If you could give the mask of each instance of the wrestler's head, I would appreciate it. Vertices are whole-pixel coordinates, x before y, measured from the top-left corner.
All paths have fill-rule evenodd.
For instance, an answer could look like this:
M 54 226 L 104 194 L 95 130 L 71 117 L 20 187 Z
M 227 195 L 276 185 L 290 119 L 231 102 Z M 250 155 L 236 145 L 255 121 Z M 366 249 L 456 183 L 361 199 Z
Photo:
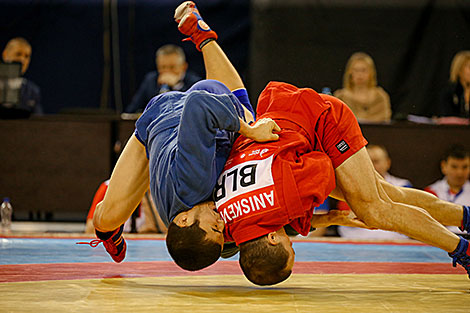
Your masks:
M 247 279 L 253 283 L 259 285 L 273 285 L 282 282 L 290 276 L 294 262 L 295 254 L 290 240 L 284 229 L 281 229 L 250 241 L 240 244 L 240 256 L 239 263 Z
M 190 210 L 179 213 L 169 225 L 166 240 L 168 250 L 175 263 L 182 268 L 187 270 L 194 271 L 202 269 L 216 262 L 220 256 L 223 247 L 224 239 L 223 235 L 224 223 L 220 216 L 215 210 L 215 204 L 212 202 L 205 202 L 195 206 Z

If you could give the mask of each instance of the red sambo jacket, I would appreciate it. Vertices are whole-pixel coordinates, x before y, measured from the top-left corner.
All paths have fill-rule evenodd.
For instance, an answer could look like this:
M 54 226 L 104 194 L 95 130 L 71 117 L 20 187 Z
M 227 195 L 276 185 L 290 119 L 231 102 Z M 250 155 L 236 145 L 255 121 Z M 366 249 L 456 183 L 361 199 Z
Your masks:
M 297 96 L 291 85 L 271 82 L 260 96 L 257 112 L 258 118 L 269 117 L 276 121 L 281 128 L 279 141 L 264 143 L 257 143 L 242 136 L 237 139 L 232 149 L 230 156 L 220 177 L 214 193 L 218 212 L 225 221 L 224 235 L 228 241 L 235 241 L 237 245 L 267 234 L 289 224 L 302 235 L 308 235 L 314 207 L 319 206 L 335 187 L 335 177 L 331 161 L 325 153 L 313 150 L 317 145 L 321 151 L 316 135 L 314 126 L 318 117 L 330 107 L 311 89 L 295 89 L 308 95 Z M 292 100 L 301 101 L 308 99 L 309 110 L 308 114 L 296 108 Z

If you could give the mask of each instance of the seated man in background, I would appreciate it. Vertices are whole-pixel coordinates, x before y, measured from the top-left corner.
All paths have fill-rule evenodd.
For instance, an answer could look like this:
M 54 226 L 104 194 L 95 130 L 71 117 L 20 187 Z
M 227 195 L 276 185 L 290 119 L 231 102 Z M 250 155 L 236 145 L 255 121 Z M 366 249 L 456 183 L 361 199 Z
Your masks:
M 458 204 L 470 206 L 470 184 L 469 180 L 470 174 L 470 153 L 463 146 L 457 145 L 452 145 L 446 152 L 440 164 L 441 170 L 444 177 L 425 188 L 425 190 L 433 194 L 443 200 Z M 449 229 L 455 233 L 463 233 L 456 227 L 450 226 Z
M 397 177 L 392 175 L 388 172 L 391 166 L 391 160 L 385 146 L 369 144 L 366 148 L 375 169 L 387 182 L 395 186 L 402 187 L 413 187 L 409 180 Z M 345 226 L 338 226 L 338 232 L 341 237 L 351 239 L 407 239 L 407 237 L 399 233 L 381 230 L 374 230 L 358 228 L 354 228 Z M 340 210 L 349 210 L 354 217 L 354 215 L 345 201 L 341 201 L 337 203 Z
M 201 79 L 198 75 L 188 70 L 188 66 L 183 49 L 175 45 L 168 44 L 159 48 L 156 52 L 156 59 L 155 59 L 157 71 L 148 72 L 136 93 L 133 97 L 130 104 L 125 109 L 125 113 L 141 113 L 152 98 L 157 95 L 169 91 L 187 91 L 193 84 Z
M 30 64 L 32 52 L 32 48 L 28 41 L 21 37 L 17 37 L 8 41 L 2 53 L 3 62 L 8 63 L 17 62 L 21 63 L 21 75 L 23 76 L 26 72 Z M 22 77 L 20 93 L 20 102 L 15 108 L 25 112 L 24 116 L 28 116 L 30 114 L 42 114 L 43 111 L 40 100 L 41 100 L 40 88 L 34 83 L 32 81 Z

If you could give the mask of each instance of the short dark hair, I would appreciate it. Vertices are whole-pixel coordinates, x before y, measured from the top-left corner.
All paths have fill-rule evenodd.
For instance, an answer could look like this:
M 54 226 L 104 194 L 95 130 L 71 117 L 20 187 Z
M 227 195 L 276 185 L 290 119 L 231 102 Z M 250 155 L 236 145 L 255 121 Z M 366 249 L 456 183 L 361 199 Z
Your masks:
M 206 232 L 199 227 L 199 222 L 198 220 L 190 226 L 184 227 L 179 227 L 176 223 L 171 222 L 168 228 L 166 239 L 167 249 L 176 264 L 182 268 L 189 271 L 194 271 L 202 269 L 216 262 L 219 258 L 221 254 L 221 245 L 213 241 L 206 239 Z
M 450 158 L 460 159 L 464 159 L 470 156 L 470 154 L 468 150 L 463 146 L 458 144 L 454 144 L 447 149 L 444 155 L 442 161 L 446 161 Z
M 258 285 L 273 285 L 281 282 L 287 279 L 290 275 L 292 271 L 286 269 L 287 264 L 289 257 L 289 253 L 281 244 L 273 245 L 268 242 L 267 236 L 262 236 L 247 242 L 240 244 L 240 257 L 239 262 L 243 272 L 247 279 L 251 282 Z

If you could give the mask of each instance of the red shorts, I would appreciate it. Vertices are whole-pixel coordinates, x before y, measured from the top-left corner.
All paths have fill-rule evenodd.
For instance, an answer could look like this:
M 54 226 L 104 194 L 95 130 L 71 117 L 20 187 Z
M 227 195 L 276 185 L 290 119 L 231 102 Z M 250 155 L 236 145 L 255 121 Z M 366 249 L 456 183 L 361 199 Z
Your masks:
M 324 151 L 330 158 L 335 169 L 351 156 L 362 148 L 367 145 L 367 141 L 363 136 L 359 125 L 354 115 L 347 105 L 337 98 L 328 95 L 320 94 L 322 99 L 331 106 L 329 110 L 325 111 L 320 117 L 316 125 L 316 133 Z
M 308 138 L 316 150 L 320 150 L 326 153 L 330 158 L 335 169 L 351 156 L 365 146 L 367 142 L 363 136 L 357 121 L 351 110 L 340 100 L 332 96 L 320 94 L 309 88 L 299 88 L 288 83 L 276 82 L 270 82 L 260 95 L 258 102 L 257 113 L 259 118 L 264 116 L 273 118 L 274 120 L 287 119 L 301 126 L 308 134 Z

